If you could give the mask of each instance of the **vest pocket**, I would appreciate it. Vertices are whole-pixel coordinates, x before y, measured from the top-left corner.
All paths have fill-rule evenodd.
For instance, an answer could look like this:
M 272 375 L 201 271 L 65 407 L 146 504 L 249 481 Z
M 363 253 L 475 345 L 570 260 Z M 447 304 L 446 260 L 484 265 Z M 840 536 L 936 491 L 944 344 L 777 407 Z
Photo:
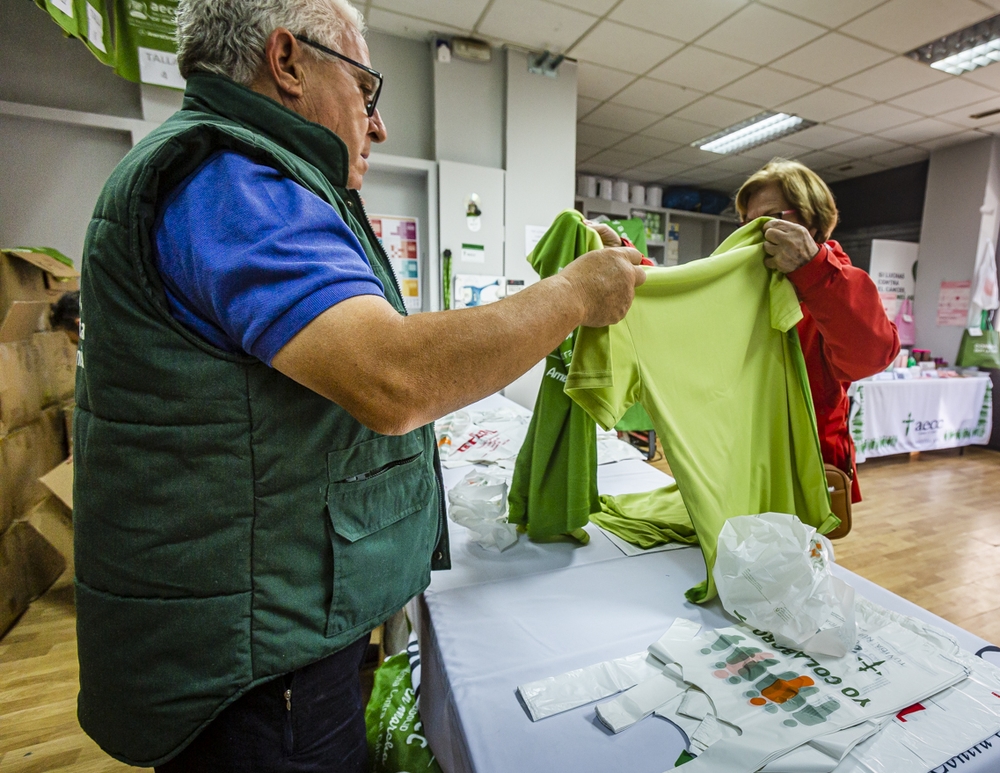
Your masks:
M 350 631 L 394 612 L 429 583 L 430 558 L 437 529 L 437 496 L 433 468 L 418 432 L 400 437 L 379 436 L 348 449 L 328 453 L 328 481 L 326 502 L 332 528 L 333 562 L 333 589 L 326 633 L 329 637 Z

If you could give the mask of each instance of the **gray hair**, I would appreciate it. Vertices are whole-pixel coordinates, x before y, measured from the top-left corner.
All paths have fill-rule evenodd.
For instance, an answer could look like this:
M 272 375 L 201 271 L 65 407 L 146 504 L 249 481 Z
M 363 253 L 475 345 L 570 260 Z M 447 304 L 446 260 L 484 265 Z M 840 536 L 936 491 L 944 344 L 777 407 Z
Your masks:
M 198 70 L 224 75 L 245 86 L 251 85 L 260 70 L 268 37 L 275 29 L 282 27 L 295 34 L 302 34 L 331 47 L 337 47 L 346 32 L 364 33 L 363 15 L 347 0 L 180 0 L 177 15 L 177 60 L 182 76 L 186 78 Z

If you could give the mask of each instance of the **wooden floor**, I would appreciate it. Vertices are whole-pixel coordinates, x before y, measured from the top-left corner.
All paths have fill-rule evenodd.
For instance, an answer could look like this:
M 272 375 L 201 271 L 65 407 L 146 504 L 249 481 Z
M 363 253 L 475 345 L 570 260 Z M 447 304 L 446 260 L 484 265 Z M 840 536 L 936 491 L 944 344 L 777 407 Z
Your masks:
M 844 566 L 992 642 L 1000 644 L 1000 453 L 971 447 L 962 457 L 951 451 L 873 460 L 861 465 L 860 478 L 865 500 L 855 508 L 853 533 L 836 543 L 837 561 Z M 105 756 L 80 730 L 75 717 L 77 676 L 74 611 L 69 587 L 53 589 L 34 604 L 0 643 L 0 773 L 38 773 L 61 770 L 82 773 L 134 770 Z

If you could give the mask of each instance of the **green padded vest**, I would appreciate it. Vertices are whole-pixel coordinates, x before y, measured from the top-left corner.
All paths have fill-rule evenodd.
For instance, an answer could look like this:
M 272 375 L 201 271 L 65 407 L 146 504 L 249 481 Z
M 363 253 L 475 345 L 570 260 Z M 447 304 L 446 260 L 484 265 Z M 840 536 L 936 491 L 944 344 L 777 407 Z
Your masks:
M 278 170 L 331 204 L 357 235 L 391 305 L 405 313 L 390 265 L 370 227 L 357 192 L 346 190 L 348 149 L 332 132 L 225 78 L 199 73 L 190 78 L 182 109 L 138 144 L 116 168 L 101 194 L 87 232 L 82 265 L 82 336 L 76 386 L 74 519 L 80 682 L 78 712 L 81 725 L 110 755 L 139 767 L 163 763 L 185 747 L 225 706 L 256 685 L 330 655 L 371 630 L 429 584 L 431 566 L 448 568 L 447 535 L 434 430 L 430 424 L 396 438 L 366 429 L 341 408 L 250 356 L 223 353 L 184 328 L 171 317 L 151 249 L 156 214 L 167 194 L 215 151 L 231 149 Z

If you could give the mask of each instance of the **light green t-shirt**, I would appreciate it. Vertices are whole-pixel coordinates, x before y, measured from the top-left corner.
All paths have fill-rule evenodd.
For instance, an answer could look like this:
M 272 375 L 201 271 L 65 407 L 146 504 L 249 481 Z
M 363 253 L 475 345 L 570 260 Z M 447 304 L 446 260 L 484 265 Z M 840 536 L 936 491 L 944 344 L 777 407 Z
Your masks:
M 606 328 L 580 329 L 565 391 L 604 427 L 611 429 L 633 403 L 640 402 L 652 418 L 702 548 L 708 572 L 706 581 L 687 591 L 688 599 L 701 604 L 717 595 L 711 574 L 720 530 L 727 518 L 769 511 L 792 513 L 825 534 L 840 522 L 832 515 L 805 366 L 795 328 L 802 315 L 794 288 L 785 276 L 765 268 L 761 219 L 734 232 L 710 258 L 674 267 L 647 269 L 647 282 L 637 289 L 635 301 L 622 323 Z

